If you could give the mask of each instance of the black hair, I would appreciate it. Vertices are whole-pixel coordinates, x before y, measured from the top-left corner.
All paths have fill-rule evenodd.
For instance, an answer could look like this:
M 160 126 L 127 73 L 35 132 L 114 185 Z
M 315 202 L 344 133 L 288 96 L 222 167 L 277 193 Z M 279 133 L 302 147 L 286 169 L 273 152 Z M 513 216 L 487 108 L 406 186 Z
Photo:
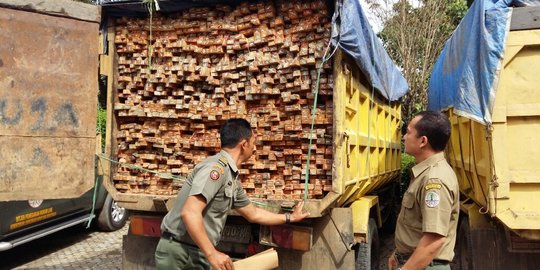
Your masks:
M 246 120 L 242 118 L 233 118 L 226 121 L 221 127 L 220 132 L 221 148 L 233 148 L 237 146 L 239 142 L 245 139 L 250 139 L 252 135 L 252 129 L 250 123 Z
M 447 144 L 450 137 L 451 129 L 450 122 L 447 116 L 442 113 L 433 111 L 424 111 L 415 115 L 421 117 L 414 127 L 417 132 L 419 137 L 426 136 L 433 150 L 438 151 L 443 151 Z

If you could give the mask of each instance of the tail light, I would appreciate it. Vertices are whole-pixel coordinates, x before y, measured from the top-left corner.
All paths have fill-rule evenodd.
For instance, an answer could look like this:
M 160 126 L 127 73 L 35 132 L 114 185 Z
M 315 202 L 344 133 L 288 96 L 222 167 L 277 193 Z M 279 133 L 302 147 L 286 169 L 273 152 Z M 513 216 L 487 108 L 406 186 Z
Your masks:
M 160 225 L 161 226 L 162 217 L 154 216 L 148 216 L 132 215 L 130 218 L 130 233 L 134 235 L 148 236 L 155 237 L 161 237 Z

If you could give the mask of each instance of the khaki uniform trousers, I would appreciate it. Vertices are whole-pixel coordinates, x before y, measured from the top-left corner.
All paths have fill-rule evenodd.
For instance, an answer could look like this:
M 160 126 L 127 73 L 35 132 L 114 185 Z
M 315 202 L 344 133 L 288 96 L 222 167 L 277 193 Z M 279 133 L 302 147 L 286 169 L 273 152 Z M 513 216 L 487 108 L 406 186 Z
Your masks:
M 162 237 L 159 242 L 156 249 L 155 256 L 156 266 L 158 270 L 171 270 L 175 269 L 188 270 L 211 270 L 211 267 L 206 257 L 201 250 L 197 247 L 176 241 L 172 239 L 166 239 Z

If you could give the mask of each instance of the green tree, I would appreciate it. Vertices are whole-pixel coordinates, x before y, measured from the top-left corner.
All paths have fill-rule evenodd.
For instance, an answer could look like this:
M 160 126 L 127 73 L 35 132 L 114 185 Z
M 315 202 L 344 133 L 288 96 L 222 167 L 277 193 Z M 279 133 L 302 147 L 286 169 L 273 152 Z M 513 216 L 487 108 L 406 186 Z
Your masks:
M 446 41 L 467 12 L 467 0 L 424 0 L 412 1 L 400 0 L 396 1 L 382 0 L 366 0 L 371 10 L 383 23 L 383 29 L 379 35 L 391 57 L 401 69 L 410 87 L 408 94 L 402 99 L 402 114 L 405 121 L 409 120 L 413 114 L 421 110 L 425 109 L 427 101 L 427 85 L 432 68 Z M 388 9 L 389 5 L 393 8 Z

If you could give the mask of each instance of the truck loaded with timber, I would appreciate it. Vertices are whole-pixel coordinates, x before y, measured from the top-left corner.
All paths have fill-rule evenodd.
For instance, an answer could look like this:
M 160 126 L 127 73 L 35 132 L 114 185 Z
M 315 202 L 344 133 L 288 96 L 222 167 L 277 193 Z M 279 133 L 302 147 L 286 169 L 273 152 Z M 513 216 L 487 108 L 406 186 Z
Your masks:
M 457 173 L 461 195 L 461 213 L 456 250 L 456 261 L 462 269 L 537 269 L 540 262 L 540 148 L 537 137 L 540 132 L 540 78 L 538 68 L 540 61 L 540 3 L 536 1 L 474 1 L 468 13 L 447 43 L 433 70 L 429 85 L 429 109 L 446 111 L 452 123 L 451 137 L 446 152 L 449 162 Z
M 394 188 L 400 174 L 400 106 L 398 99 L 407 92 L 407 84 L 373 32 L 357 1 L 226 1 L 170 1 L 104 1 L 100 2 L 103 14 L 101 37 L 100 73 L 107 86 L 107 127 L 105 153 L 99 157 L 105 177 L 104 184 L 117 202 L 131 212 L 130 230 L 123 240 L 123 265 L 125 269 L 154 267 L 154 251 L 160 236 L 160 222 L 172 205 L 184 180 L 197 163 L 219 151 L 219 127 L 227 119 L 235 117 L 247 118 L 258 135 L 257 153 L 240 170 L 243 187 L 255 205 L 276 212 L 289 211 L 295 201 L 303 200 L 310 217 L 302 223 L 291 226 L 263 226 L 250 224 L 234 212 L 229 216 L 218 248 L 236 258 L 245 257 L 270 247 L 277 248 L 280 269 L 377 269 L 378 230 L 386 220 L 391 227 L 394 217 Z

